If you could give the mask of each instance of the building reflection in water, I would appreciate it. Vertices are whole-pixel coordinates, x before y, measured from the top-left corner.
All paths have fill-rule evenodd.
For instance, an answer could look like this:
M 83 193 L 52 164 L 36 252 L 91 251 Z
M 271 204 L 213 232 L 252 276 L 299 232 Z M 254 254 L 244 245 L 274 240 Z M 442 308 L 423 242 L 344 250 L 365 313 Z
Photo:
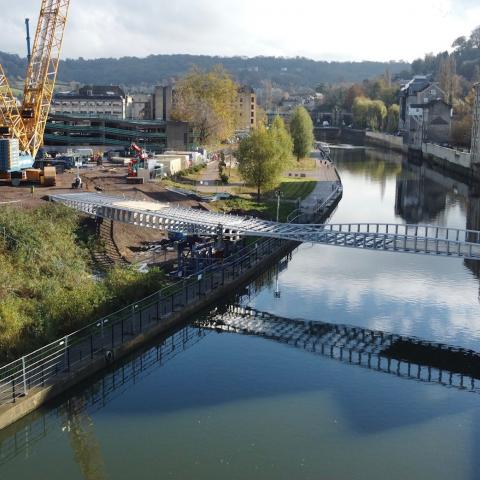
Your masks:
M 480 187 L 478 186 L 475 188 L 471 188 L 470 193 L 467 204 L 467 223 L 466 228 L 469 230 L 473 230 L 480 231 Z M 480 279 L 480 261 L 476 260 L 465 260 L 465 264 L 472 272 L 476 277 Z M 478 238 L 471 238 L 470 241 L 478 241 Z M 480 298 L 480 291 L 479 293 L 479 300 Z
M 425 164 L 419 165 L 409 162 L 405 158 L 402 162 L 402 172 L 397 176 L 396 185 L 395 213 L 401 217 L 405 222 L 415 224 L 438 223 L 437 220 L 453 203 L 458 202 L 460 209 L 465 210 L 466 224 L 458 227 L 480 231 L 480 186 L 470 186 L 464 181 L 446 175 Z M 465 266 L 480 280 L 480 261 L 472 260 L 465 260 Z M 468 240 L 477 242 L 478 238 L 473 236 Z

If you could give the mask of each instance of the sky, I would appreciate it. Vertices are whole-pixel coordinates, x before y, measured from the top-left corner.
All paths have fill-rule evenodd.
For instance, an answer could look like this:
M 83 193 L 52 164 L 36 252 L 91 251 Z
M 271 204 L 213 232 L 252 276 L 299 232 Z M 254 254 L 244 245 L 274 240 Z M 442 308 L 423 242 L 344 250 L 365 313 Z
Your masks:
M 446 51 L 457 37 L 469 34 L 480 22 L 480 0 L 404 0 L 400 2 L 389 0 L 174 0 L 71 0 L 70 15 L 65 36 L 62 58 L 89 58 L 134 56 L 143 57 L 153 54 L 183 53 L 228 56 L 238 55 L 245 56 L 269 55 L 288 57 L 303 56 L 317 60 L 357 61 L 366 60 L 412 60 L 430 52 Z M 0 5 L 9 6 L 2 9 L 0 35 L 0 51 L 25 55 L 24 17 L 29 17 L 35 27 L 40 7 L 40 0 L 0 0 Z

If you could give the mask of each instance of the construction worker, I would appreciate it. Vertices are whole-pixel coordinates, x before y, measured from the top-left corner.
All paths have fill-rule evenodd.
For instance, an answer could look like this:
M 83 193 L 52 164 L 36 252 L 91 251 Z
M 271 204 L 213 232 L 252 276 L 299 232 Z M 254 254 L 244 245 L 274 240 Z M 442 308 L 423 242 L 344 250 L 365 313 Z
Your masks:
M 80 176 L 78 175 L 77 175 L 74 182 L 72 184 L 72 188 L 74 189 L 78 189 L 82 188 L 82 180 Z

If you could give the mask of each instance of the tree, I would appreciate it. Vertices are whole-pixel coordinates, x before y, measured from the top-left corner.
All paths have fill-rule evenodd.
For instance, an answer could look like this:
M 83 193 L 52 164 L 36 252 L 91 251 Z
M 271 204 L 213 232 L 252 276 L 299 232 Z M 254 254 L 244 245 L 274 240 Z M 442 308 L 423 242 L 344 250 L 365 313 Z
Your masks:
M 277 151 L 276 154 L 280 163 L 282 164 L 284 170 L 290 166 L 292 162 L 293 144 L 292 138 L 289 133 L 282 118 L 277 115 L 271 125 L 269 132 L 274 142 Z
M 471 45 L 475 48 L 479 49 L 480 47 L 480 26 L 477 26 L 472 32 L 469 40 L 470 40 Z
M 366 128 L 367 119 L 368 107 L 370 100 L 363 96 L 355 98 L 353 103 L 352 110 L 354 123 L 357 128 Z
M 237 156 L 239 167 L 239 171 L 243 179 L 248 183 L 256 187 L 257 191 L 257 201 L 260 201 L 261 191 L 266 188 L 275 186 L 284 168 L 282 156 L 279 154 L 280 150 L 276 144 L 276 138 L 277 132 L 269 130 L 262 126 L 258 126 L 252 130 L 251 134 L 240 142 Z
M 370 100 L 368 104 L 367 113 L 367 123 L 372 130 L 382 130 L 383 128 L 384 121 L 387 116 L 387 109 L 383 101 L 379 100 Z
M 465 36 L 460 36 L 451 44 L 452 48 L 457 49 L 461 49 L 465 48 L 467 44 L 467 40 Z
M 176 84 L 172 118 L 176 120 L 185 121 L 192 124 L 195 132 L 198 136 L 200 144 L 214 143 L 228 139 L 233 135 L 237 122 L 236 104 L 238 92 L 236 84 L 222 66 L 217 66 L 208 72 L 204 72 L 195 67 L 183 78 Z
M 439 68 L 437 79 L 439 83 L 440 87 L 446 94 L 446 99 L 445 99 L 448 103 L 453 104 L 453 101 L 456 96 L 458 89 L 458 81 L 456 73 L 456 61 L 454 56 L 452 55 L 440 59 Z
M 365 96 L 365 92 L 362 86 L 358 84 L 353 84 L 347 91 L 344 102 L 343 106 L 347 111 L 351 111 L 355 100 L 358 97 Z
M 387 121 L 387 128 L 388 132 L 392 133 L 396 133 L 398 130 L 400 109 L 398 104 L 393 104 L 388 108 Z
M 293 141 L 294 146 L 293 151 L 298 161 L 309 154 L 313 145 L 314 140 L 313 127 L 313 123 L 309 113 L 303 106 L 298 106 L 294 112 L 290 124 L 290 131 Z

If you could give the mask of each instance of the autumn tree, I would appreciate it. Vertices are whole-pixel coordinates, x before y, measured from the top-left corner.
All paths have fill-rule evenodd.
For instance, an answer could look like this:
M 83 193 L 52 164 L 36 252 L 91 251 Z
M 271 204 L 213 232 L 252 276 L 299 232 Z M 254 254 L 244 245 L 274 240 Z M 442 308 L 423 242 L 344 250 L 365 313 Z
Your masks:
M 290 122 L 290 133 L 292 137 L 294 147 L 293 152 L 297 158 L 298 161 L 309 154 L 313 146 L 314 141 L 313 124 L 311 117 L 307 110 L 303 106 L 299 106 L 295 110 Z
M 468 147 L 471 143 L 471 135 L 473 119 L 472 113 L 475 100 L 475 93 L 473 87 L 464 99 L 456 99 L 454 103 L 454 116 L 451 129 L 451 140 L 456 145 Z
M 387 116 L 387 109 L 383 101 L 379 100 L 371 100 L 370 98 L 362 97 L 357 97 L 354 102 L 352 110 L 355 125 L 359 128 L 364 128 L 368 127 L 374 130 L 382 130 Z
M 359 97 L 365 96 L 365 92 L 362 86 L 358 84 L 353 84 L 347 91 L 344 102 L 343 106 L 347 111 L 351 111 L 353 106 L 353 104 L 356 98 Z
M 237 123 L 237 114 L 236 107 L 238 91 L 235 83 L 222 66 L 217 66 L 206 73 L 195 67 L 177 83 L 175 90 L 174 104 L 172 112 L 172 119 L 191 123 L 201 145 L 209 144 L 228 139 L 234 134 Z
M 383 130 L 384 122 L 387 116 L 387 109 L 383 101 L 379 100 L 374 100 L 369 103 L 368 107 L 367 118 L 367 123 L 372 130 Z
M 388 108 L 387 119 L 387 128 L 388 132 L 392 133 L 396 133 L 398 130 L 399 122 L 399 118 L 400 108 L 398 104 L 393 104 Z
M 458 79 L 456 73 L 456 61 L 454 55 L 450 55 L 441 59 L 439 65 L 439 71 L 437 77 L 438 82 L 441 89 L 445 92 L 446 96 L 446 101 L 452 105 L 455 97 L 456 97 L 458 89 Z
M 368 107 L 370 100 L 363 96 L 355 98 L 353 103 L 352 110 L 354 123 L 357 128 L 366 128 L 367 120 Z

